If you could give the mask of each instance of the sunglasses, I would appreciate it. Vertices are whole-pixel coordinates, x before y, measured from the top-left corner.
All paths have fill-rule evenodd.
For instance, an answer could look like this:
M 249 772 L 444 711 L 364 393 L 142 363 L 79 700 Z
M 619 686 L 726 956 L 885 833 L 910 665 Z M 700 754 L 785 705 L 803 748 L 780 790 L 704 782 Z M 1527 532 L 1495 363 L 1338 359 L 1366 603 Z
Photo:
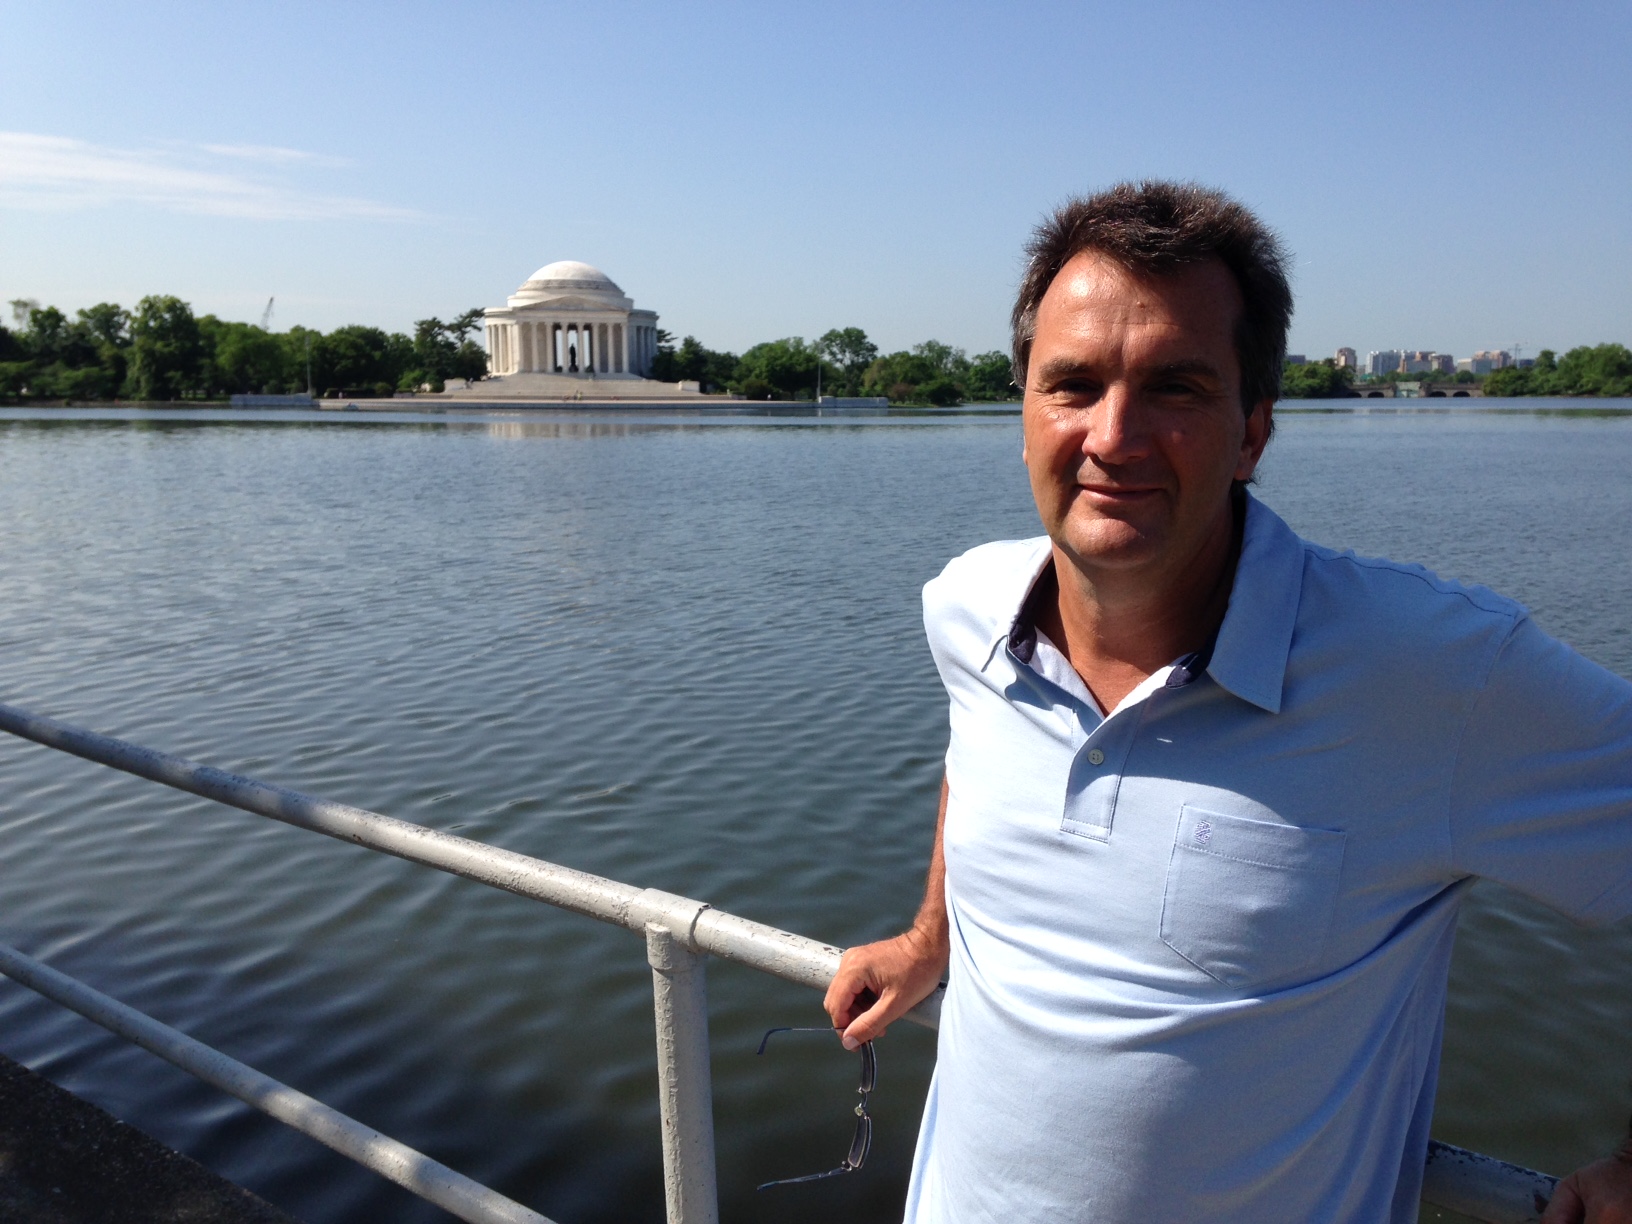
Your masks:
M 872 1120 L 867 1110 L 869 1096 L 876 1083 L 876 1057 L 871 1040 L 861 1045 L 860 1101 L 854 1108 L 857 1124 L 848 1152 L 839 1166 L 826 1172 L 770 1181 L 757 1186 L 758 1191 L 774 1186 L 815 1181 L 855 1172 L 861 1168 L 869 1152 L 872 1138 Z M 825 1033 L 833 1036 L 835 1030 L 827 1027 L 784 1027 L 767 1030 L 755 1054 L 763 1055 L 771 1036 L 778 1033 Z

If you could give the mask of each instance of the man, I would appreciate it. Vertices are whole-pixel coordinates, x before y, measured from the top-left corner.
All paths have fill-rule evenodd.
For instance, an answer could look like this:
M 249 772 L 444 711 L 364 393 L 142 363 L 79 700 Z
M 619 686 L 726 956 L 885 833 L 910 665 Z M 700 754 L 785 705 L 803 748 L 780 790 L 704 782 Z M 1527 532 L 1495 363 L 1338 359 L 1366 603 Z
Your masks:
M 915 1224 L 999 1221 L 1165 1224 L 1416 1221 L 1434 1095 L 1448 965 L 1460 899 L 1475 876 L 1502 881 L 1588 923 L 1632 915 L 1632 686 L 1543 635 L 1517 604 L 1412 567 L 1335 553 L 1302 540 L 1245 489 L 1269 439 L 1292 304 L 1275 238 L 1244 208 L 1215 191 L 1161 183 L 1124 186 L 1066 205 L 1038 230 L 1013 318 L 1016 381 L 1024 388 L 1024 457 L 1046 538 L 983 545 L 955 560 L 925 588 L 925 628 L 950 699 L 951 735 L 928 891 L 910 932 L 847 952 L 825 1002 L 848 1047 L 874 1038 L 947 975 L 936 1071 L 925 1111 L 906 1211 Z M 1546 1220 L 1632 1221 L 1632 1147 L 1565 1182 Z

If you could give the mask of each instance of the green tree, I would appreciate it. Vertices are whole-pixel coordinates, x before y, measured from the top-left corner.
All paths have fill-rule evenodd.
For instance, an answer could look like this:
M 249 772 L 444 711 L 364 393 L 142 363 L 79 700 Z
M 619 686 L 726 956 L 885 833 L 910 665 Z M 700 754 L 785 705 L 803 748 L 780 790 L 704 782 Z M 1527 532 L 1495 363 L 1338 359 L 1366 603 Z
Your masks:
M 211 314 L 198 319 L 200 330 L 208 356 L 205 391 L 210 395 L 223 396 L 241 393 L 275 393 L 283 391 L 290 381 L 289 356 L 287 348 L 280 337 L 255 325 L 239 322 L 224 322 Z
M 935 406 L 952 406 L 963 402 L 964 397 L 962 389 L 956 381 L 944 375 L 936 375 L 917 386 L 915 400 Z
M 866 394 L 887 396 L 892 402 L 947 405 L 961 402 L 966 397 L 965 384 L 972 366 L 963 350 L 930 339 L 911 349 L 882 356 L 872 362 L 862 380 Z
M 655 334 L 655 344 L 650 368 L 649 377 L 657 381 L 674 382 L 680 379 L 677 363 L 677 354 L 673 334 L 659 327 Z
M 129 374 L 129 358 L 132 341 L 130 313 L 117 304 L 104 302 L 78 311 L 75 325 L 86 338 L 95 353 L 96 366 L 101 372 L 102 388 L 97 398 L 114 398 L 125 384 Z
M 855 396 L 860 394 L 866 371 L 878 355 L 878 349 L 861 328 L 847 327 L 829 330 L 818 339 L 815 346 L 819 357 L 824 363 L 824 390 L 838 396 Z
M 117 394 L 125 375 L 125 348 L 129 343 L 127 329 L 128 316 L 117 306 L 105 303 L 80 312 L 72 322 L 55 307 L 42 307 L 30 298 L 12 302 L 14 316 L 21 318 L 22 330 L 12 335 L 4 359 L 7 368 L 0 380 L 0 393 L 9 398 L 26 394 L 35 398 L 108 399 Z
M 435 317 L 416 321 L 414 338 L 396 363 L 394 374 L 389 380 L 391 386 L 408 391 L 427 384 L 433 390 L 441 390 L 446 380 L 452 378 L 479 379 L 485 375 L 487 367 L 486 352 L 468 336 L 481 325 L 485 313 L 479 308 L 463 312 L 448 324 Z M 391 337 L 393 341 L 405 341 L 404 337 Z
M 118 304 L 105 302 L 79 311 L 77 317 L 77 322 L 95 343 L 123 349 L 131 344 L 131 314 Z
M 758 344 L 744 352 L 737 363 L 733 389 L 751 399 L 810 399 L 814 393 L 819 356 L 816 348 L 798 336 Z
M 652 377 L 659 381 L 693 380 L 698 382 L 704 391 L 719 391 L 732 383 L 736 378 L 739 359 L 735 354 L 707 349 L 695 337 L 687 335 L 676 349 L 670 336 L 666 344 L 660 344 L 652 370 Z M 660 339 L 669 334 L 660 332 Z
M 19 399 L 27 386 L 32 367 L 19 340 L 10 329 L 0 326 L 0 401 Z
M 1348 367 L 1338 368 L 1330 357 L 1318 361 L 1295 365 L 1290 363 L 1284 364 L 1281 396 L 1285 399 L 1318 399 L 1344 397 L 1351 393 L 1353 370 Z
M 1611 343 L 1590 347 L 1583 346 L 1572 349 L 1557 361 L 1557 368 L 1552 377 L 1553 388 L 1546 393 L 1567 395 L 1624 396 L 1632 393 L 1632 352 L 1624 345 Z
M 204 350 L 200 329 L 189 305 L 176 296 L 146 296 L 138 303 L 131 322 L 131 355 L 130 378 L 136 398 L 146 400 L 173 400 L 191 393 L 201 381 Z
M 24 335 L 24 344 L 35 360 L 45 363 L 62 361 L 78 354 L 74 353 L 76 337 L 70 323 L 63 312 L 54 307 L 36 307 L 29 312 L 28 328 Z
M 967 398 L 973 401 L 1006 402 L 1017 400 L 1020 391 L 1014 386 L 1011 359 L 1007 353 L 995 350 L 973 356 L 970 361 L 965 383 Z
M 405 335 L 391 334 L 374 327 L 351 325 L 338 328 L 326 335 L 312 334 L 312 374 L 314 387 L 319 395 L 334 395 L 350 390 L 370 393 L 391 392 L 413 362 L 414 345 Z
M 1594 346 L 1579 346 L 1558 357 L 1550 350 L 1543 350 L 1533 367 L 1526 369 L 1511 367 L 1493 371 L 1483 383 L 1486 396 L 1632 396 L 1632 351 L 1617 342 Z
M 1552 381 L 1550 377 L 1546 380 L 1538 379 L 1533 369 L 1520 369 L 1516 365 L 1492 371 L 1483 384 L 1484 394 L 1488 397 L 1525 396 L 1548 394 L 1549 391 L 1540 389 L 1539 384 Z

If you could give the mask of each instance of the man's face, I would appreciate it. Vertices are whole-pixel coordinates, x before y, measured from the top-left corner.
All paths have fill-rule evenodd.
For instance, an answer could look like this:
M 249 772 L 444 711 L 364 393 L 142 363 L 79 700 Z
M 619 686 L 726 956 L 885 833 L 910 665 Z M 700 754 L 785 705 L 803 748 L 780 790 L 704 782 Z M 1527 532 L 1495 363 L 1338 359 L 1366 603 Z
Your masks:
M 1227 542 L 1232 525 L 1228 494 L 1233 481 L 1249 479 L 1267 441 L 1271 402 L 1264 401 L 1248 416 L 1243 411 L 1233 333 L 1242 305 L 1239 289 L 1224 263 L 1213 259 L 1160 277 L 1142 278 L 1095 252 L 1084 252 L 1067 262 L 1040 302 L 1024 395 L 1024 458 L 1041 518 L 1053 542 L 1088 578 L 1146 574 L 1156 583 Z

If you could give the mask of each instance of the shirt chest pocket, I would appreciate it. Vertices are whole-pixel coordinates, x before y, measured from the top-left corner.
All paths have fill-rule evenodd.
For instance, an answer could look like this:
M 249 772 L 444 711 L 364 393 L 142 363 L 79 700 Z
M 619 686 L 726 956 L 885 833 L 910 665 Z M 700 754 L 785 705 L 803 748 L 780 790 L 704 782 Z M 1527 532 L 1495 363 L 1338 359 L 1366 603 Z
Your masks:
M 1182 809 L 1166 878 L 1160 935 L 1168 947 L 1220 982 L 1235 989 L 1290 980 L 1315 962 L 1324 947 L 1339 890 L 1345 842 L 1344 833 L 1250 820 L 1185 805 Z

